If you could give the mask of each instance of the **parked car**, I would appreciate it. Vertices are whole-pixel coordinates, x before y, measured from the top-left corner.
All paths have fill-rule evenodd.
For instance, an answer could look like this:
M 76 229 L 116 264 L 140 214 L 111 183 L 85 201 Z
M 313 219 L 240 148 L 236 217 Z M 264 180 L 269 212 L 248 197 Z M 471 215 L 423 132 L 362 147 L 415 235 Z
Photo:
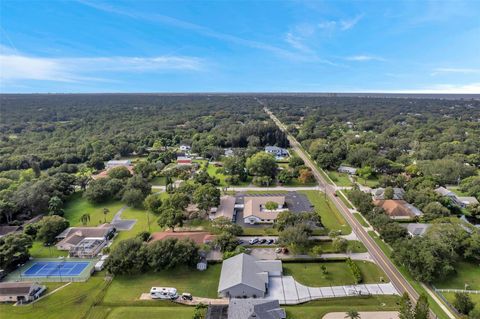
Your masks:
M 249 242 L 250 245 L 253 245 L 259 242 L 259 239 L 257 238 L 252 238 L 254 239 L 250 239 Z
M 265 244 L 267 241 L 267 239 L 261 239 L 259 242 L 259 244 Z
M 273 239 L 268 239 L 266 243 L 269 244 L 269 245 L 274 243 L 276 241 Z
M 281 253 L 282 252 L 282 248 L 279 247 L 275 249 L 275 253 Z
M 182 300 L 191 300 L 189 301 L 193 300 L 193 298 L 191 294 L 189 293 L 185 293 L 184 291 L 181 296 Z
M 238 240 L 237 243 L 239 245 L 241 245 L 245 242 L 242 240 Z

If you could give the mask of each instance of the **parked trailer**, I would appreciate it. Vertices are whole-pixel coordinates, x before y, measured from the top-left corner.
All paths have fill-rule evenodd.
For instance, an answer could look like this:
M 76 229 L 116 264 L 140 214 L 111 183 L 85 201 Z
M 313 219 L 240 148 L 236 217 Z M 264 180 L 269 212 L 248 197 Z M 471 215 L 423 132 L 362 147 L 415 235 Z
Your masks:
M 150 291 L 150 295 L 152 299 L 163 299 L 172 300 L 178 298 L 177 290 L 175 288 L 167 287 L 152 287 Z

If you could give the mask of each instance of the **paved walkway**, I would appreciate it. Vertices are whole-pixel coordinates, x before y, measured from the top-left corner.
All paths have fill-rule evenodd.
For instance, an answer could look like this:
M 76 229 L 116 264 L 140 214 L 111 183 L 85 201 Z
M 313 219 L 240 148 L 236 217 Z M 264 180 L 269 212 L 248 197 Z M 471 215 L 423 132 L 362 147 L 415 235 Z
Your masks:
M 237 236 L 237 238 L 244 241 L 244 244 L 248 245 L 248 241 L 255 238 L 262 239 L 278 239 L 278 236 Z M 328 241 L 333 240 L 331 237 L 327 236 L 310 236 L 310 239 L 315 240 L 321 240 Z M 353 232 L 347 235 L 343 235 L 337 236 L 343 238 L 344 238 L 348 240 L 358 240 L 358 238 Z
M 364 253 L 349 253 L 351 254 L 343 253 L 328 253 L 322 254 L 318 256 L 304 255 L 296 255 L 277 253 L 275 251 L 275 247 L 266 247 L 262 248 L 251 248 L 250 256 L 251 255 L 259 259 L 268 260 L 273 260 L 277 259 L 281 260 L 308 259 L 314 259 L 318 258 L 329 259 L 350 258 L 353 260 L 362 260 L 371 262 L 375 262 L 371 256 L 368 252 Z
M 399 313 L 395 311 L 377 311 L 373 312 L 359 312 L 360 318 L 365 319 L 398 319 L 399 317 Z M 346 317 L 346 312 L 334 312 L 326 314 L 323 318 L 324 319 L 345 319 Z M 351 307 L 354 308 L 356 307 Z
M 111 224 L 115 227 L 117 231 L 123 231 L 130 230 L 136 224 L 137 220 L 135 219 L 127 220 L 129 219 L 122 219 L 121 216 L 123 212 L 127 209 L 127 206 L 123 206 L 114 216 L 111 222 Z
M 319 299 L 366 295 L 398 295 L 397 291 L 391 283 L 373 284 L 346 285 L 342 286 L 316 287 L 309 287 L 296 282 L 292 276 L 269 277 L 269 292 L 265 299 L 273 300 L 277 299 L 281 305 L 293 305 Z

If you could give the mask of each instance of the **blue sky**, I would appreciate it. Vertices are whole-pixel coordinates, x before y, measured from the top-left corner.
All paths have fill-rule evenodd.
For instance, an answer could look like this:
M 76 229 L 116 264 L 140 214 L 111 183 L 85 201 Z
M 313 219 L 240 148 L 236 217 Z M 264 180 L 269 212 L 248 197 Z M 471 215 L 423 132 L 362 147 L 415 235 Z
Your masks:
M 480 1 L 253 1 L 56 1 L 16 1 L 2 0 L 0 4 L 0 92 L 333 92 L 389 92 L 480 93 Z

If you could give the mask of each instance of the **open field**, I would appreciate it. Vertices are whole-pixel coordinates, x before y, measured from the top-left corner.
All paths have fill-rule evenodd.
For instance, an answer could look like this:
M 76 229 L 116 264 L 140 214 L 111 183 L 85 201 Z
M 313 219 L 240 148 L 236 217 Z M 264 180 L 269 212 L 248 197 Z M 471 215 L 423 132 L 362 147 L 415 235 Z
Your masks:
M 79 283 L 73 283 L 58 291 L 52 295 L 45 298 L 33 304 L 19 307 L 14 307 L 10 304 L 0 304 L 0 313 L 10 319 L 36 319 L 40 318 L 45 319 L 55 319 L 60 318 L 79 319 L 83 317 L 91 306 L 97 299 L 97 297 L 102 290 L 107 287 L 107 282 L 105 282 L 103 277 L 95 276 L 90 278 L 87 282 Z
M 107 222 L 111 221 L 113 217 L 118 210 L 125 205 L 119 201 L 112 200 L 104 203 L 98 204 L 93 204 L 89 203 L 86 199 L 82 197 L 83 192 L 79 192 L 72 195 L 66 203 L 65 208 L 65 218 L 69 220 L 71 226 L 82 226 L 82 222 L 80 220 L 81 216 L 86 213 L 90 214 L 90 220 L 87 224 L 87 226 L 95 226 L 104 223 L 105 219 Z M 108 208 L 109 212 L 106 216 L 103 212 L 104 208 Z
M 480 290 L 480 267 L 477 265 L 463 261 L 458 263 L 457 263 L 455 267 L 458 272 L 441 281 L 439 281 L 434 284 L 437 288 L 454 289 L 465 289 L 465 284 L 468 284 L 468 289 L 473 290 Z
M 288 318 L 297 319 L 317 319 L 321 318 L 326 314 L 330 312 L 345 312 L 351 309 L 358 311 L 387 311 L 398 310 L 397 301 L 398 303 L 399 298 L 395 296 L 372 296 L 368 297 L 351 297 L 328 299 L 309 302 L 301 305 L 293 306 L 286 306 L 285 309 L 286 309 Z
M 63 256 L 67 256 L 69 251 L 65 251 L 57 250 L 55 246 L 49 246 L 47 247 L 43 245 L 43 242 L 36 240 L 33 243 L 32 247 L 29 251 L 31 256 L 35 258 L 53 258 Z
M 367 250 L 363 243 L 359 241 L 355 240 L 350 240 L 352 241 L 348 241 L 348 250 L 353 253 L 358 253 L 367 252 Z M 323 241 L 316 241 L 312 243 L 312 247 L 315 246 L 321 246 L 322 248 L 323 253 L 334 253 L 339 252 L 334 249 L 333 245 L 333 241 L 325 241 L 321 240 Z
M 475 304 L 475 309 L 476 307 L 479 311 L 480 309 L 480 294 L 469 294 L 469 295 L 471 299 Z M 455 293 L 451 292 L 442 292 L 442 294 L 452 306 L 455 299 Z
M 137 221 L 133 227 L 133 228 L 127 231 L 120 231 L 114 240 L 113 245 L 114 247 L 120 241 L 126 239 L 134 237 L 139 233 L 143 231 L 148 231 L 152 232 L 157 231 L 162 231 L 161 227 L 157 223 L 158 217 L 152 214 L 147 212 L 147 210 L 129 207 L 122 213 L 122 219 L 136 219 Z
M 333 262 L 323 262 L 301 263 L 283 263 L 283 270 L 285 275 L 292 275 L 299 283 L 310 286 L 317 287 L 343 285 L 350 285 L 355 283 L 354 278 L 348 265 L 343 261 L 337 261 Z M 363 283 L 380 283 L 382 278 L 387 281 L 388 280 L 383 272 L 374 263 L 363 261 L 355 261 L 362 273 L 363 279 Z M 327 274 L 325 276 L 322 272 L 322 265 L 326 266 L 327 270 Z
M 330 202 L 330 199 L 324 197 L 323 194 L 313 190 L 309 190 L 305 191 L 297 191 L 305 195 L 306 195 L 309 200 L 315 207 L 316 212 L 320 214 L 322 222 L 326 229 L 326 233 L 332 230 L 339 230 L 345 235 L 351 233 L 351 228 L 340 213 L 336 208 L 334 204 Z
M 378 183 L 378 177 L 374 176 L 369 177 L 371 178 L 365 179 L 361 177 L 356 177 L 356 181 L 360 184 L 371 188 L 377 187 Z
M 188 292 L 195 296 L 215 298 L 218 296 L 217 291 L 221 268 L 221 264 L 211 264 L 206 271 L 201 272 L 190 268 L 179 268 L 162 271 L 157 273 L 151 272 L 144 274 L 128 276 L 118 276 L 114 279 L 105 296 L 104 301 L 105 304 L 130 304 L 135 303 L 142 293 L 149 292 L 152 286 L 171 287 L 176 287 L 179 293 Z
M 343 186 L 347 187 L 349 186 L 353 186 L 353 185 L 349 178 L 348 174 L 344 173 L 340 173 L 335 171 L 327 171 L 327 174 L 334 183 L 338 186 Z
M 169 307 L 116 307 L 111 310 L 107 315 L 106 319 L 136 319 L 140 318 L 145 319 L 170 318 L 181 319 L 191 319 L 193 316 L 195 308 L 186 306 L 173 306 Z

